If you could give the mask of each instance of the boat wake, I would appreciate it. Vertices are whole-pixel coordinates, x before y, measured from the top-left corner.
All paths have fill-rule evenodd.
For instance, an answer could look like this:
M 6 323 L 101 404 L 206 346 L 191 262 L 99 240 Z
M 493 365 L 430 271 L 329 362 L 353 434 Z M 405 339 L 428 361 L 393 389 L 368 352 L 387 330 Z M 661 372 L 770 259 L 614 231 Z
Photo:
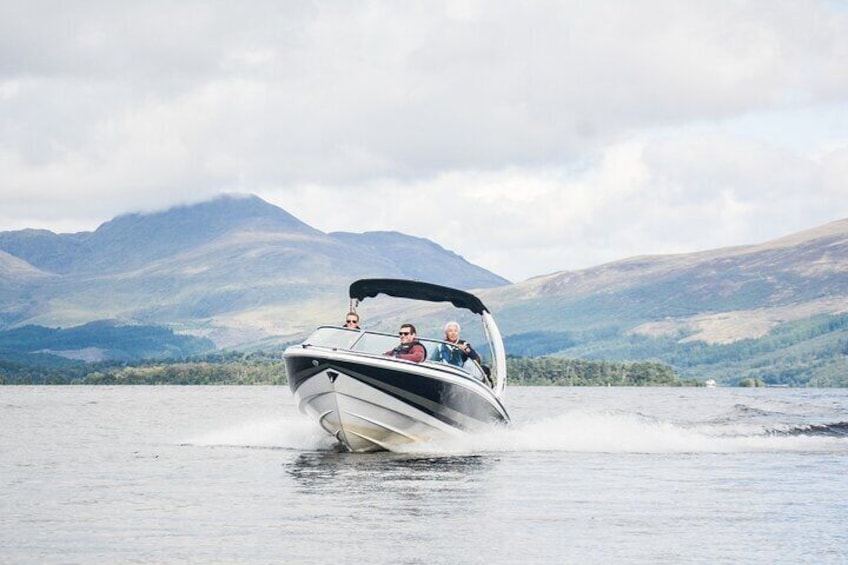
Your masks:
M 848 422 L 837 422 L 828 424 L 758 425 L 744 424 L 730 425 L 673 423 L 639 414 L 616 412 L 575 412 L 534 422 L 515 422 L 508 428 L 495 429 L 440 445 L 413 446 L 414 451 L 427 450 L 445 453 L 460 453 L 541 451 L 587 453 L 739 453 L 784 451 L 789 452 L 818 452 L 829 451 L 848 452 Z
M 780 451 L 797 452 L 848 451 L 848 422 L 801 424 L 756 424 L 740 422 L 711 422 L 691 424 L 672 423 L 641 414 L 613 411 L 577 411 L 536 421 L 514 422 L 510 425 L 435 443 L 410 444 L 400 451 L 404 453 L 447 455 L 510 452 L 637 453 L 732 453 Z M 309 421 L 298 417 L 293 419 L 279 419 L 249 422 L 230 428 L 210 431 L 183 441 L 182 445 L 213 447 L 230 447 L 332 452 L 338 449 L 337 442 Z
M 266 449 L 315 450 L 334 450 L 335 440 L 312 422 L 300 417 L 295 419 L 277 419 L 247 422 L 243 424 L 223 429 L 209 431 L 186 439 L 179 445 L 207 447 L 232 447 Z
M 839 422 L 830 424 L 820 424 L 798 425 L 784 431 L 776 431 L 774 435 L 794 436 L 827 437 L 844 438 L 848 438 L 848 422 Z

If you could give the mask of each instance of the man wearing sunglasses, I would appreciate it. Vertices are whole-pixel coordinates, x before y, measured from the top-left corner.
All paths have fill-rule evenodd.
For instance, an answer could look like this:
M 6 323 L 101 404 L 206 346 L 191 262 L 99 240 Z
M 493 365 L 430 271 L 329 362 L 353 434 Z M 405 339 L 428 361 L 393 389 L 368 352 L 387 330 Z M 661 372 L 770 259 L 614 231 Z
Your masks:
M 427 354 L 425 347 L 417 340 L 415 327 L 411 324 L 403 324 L 400 328 L 399 332 L 400 344 L 384 354 L 397 358 L 417 362 L 425 361 Z
M 359 315 L 354 312 L 349 312 L 346 316 L 344 327 L 348 329 L 360 329 L 359 322 Z

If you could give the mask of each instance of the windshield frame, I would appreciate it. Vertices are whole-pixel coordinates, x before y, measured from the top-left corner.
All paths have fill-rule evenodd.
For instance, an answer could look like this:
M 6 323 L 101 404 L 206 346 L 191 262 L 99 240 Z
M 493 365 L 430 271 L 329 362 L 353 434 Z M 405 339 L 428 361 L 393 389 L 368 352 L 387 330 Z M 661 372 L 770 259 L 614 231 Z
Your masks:
M 389 351 L 399 344 L 397 335 L 367 330 L 358 330 L 335 326 L 324 325 L 317 328 L 302 344 L 303 346 L 318 347 L 351 352 L 360 354 L 384 356 Z M 461 372 L 478 381 L 486 381 L 486 375 L 481 366 L 468 358 L 462 367 L 451 364 L 446 361 L 436 360 L 432 358 L 435 351 L 443 344 L 455 348 L 455 344 L 441 340 L 417 337 L 417 341 L 427 349 L 427 357 L 422 363 L 430 366 L 449 367 Z

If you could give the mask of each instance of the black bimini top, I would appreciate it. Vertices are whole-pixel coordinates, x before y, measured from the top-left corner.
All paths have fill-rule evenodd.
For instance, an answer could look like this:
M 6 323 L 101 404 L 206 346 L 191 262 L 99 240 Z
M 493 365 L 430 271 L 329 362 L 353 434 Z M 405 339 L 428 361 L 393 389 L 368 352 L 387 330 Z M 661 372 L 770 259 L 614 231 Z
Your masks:
M 467 292 L 430 283 L 399 279 L 360 279 L 350 284 L 349 297 L 360 301 L 367 297 L 375 297 L 380 294 L 401 298 L 406 298 L 436 302 L 451 302 L 455 307 L 467 309 L 479 315 L 489 311 L 477 297 Z

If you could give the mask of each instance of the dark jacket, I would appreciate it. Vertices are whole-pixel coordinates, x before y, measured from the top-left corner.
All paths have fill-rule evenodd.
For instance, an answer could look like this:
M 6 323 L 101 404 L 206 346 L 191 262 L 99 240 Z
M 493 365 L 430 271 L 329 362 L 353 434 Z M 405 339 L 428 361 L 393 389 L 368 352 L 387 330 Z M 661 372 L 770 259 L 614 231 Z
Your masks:
M 421 343 L 416 340 L 409 343 L 399 345 L 384 354 L 394 357 L 411 361 L 418 362 L 424 361 L 427 356 L 426 349 Z
M 455 346 L 447 343 L 440 344 L 434 355 L 434 360 L 440 360 L 453 365 L 461 367 L 469 358 L 480 363 L 480 358 L 476 351 L 466 341 L 459 339 Z M 469 353 L 467 354 L 457 346 L 463 346 L 468 344 Z

